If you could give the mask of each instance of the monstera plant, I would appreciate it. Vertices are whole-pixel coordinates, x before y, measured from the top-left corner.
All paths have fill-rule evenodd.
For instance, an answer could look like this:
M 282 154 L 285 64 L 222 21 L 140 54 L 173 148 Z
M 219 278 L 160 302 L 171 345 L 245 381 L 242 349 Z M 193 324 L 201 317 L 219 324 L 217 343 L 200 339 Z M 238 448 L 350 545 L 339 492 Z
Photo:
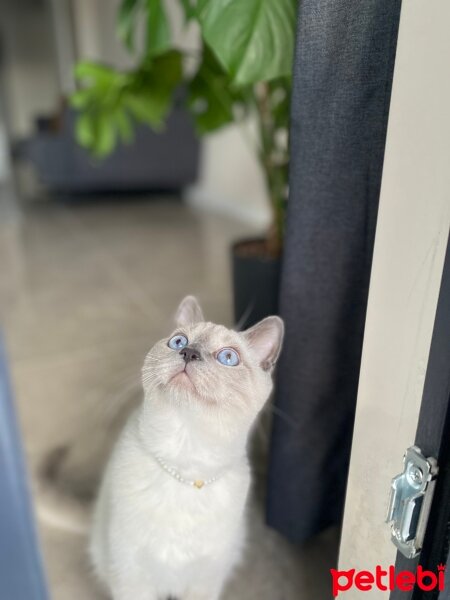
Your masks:
M 75 69 L 80 89 L 72 96 L 72 103 L 79 113 L 76 131 L 78 142 L 99 158 L 110 154 L 117 144 L 132 142 L 135 123 L 144 123 L 156 130 L 163 128 L 174 102 L 184 101 L 193 118 L 197 132 L 202 136 L 232 123 L 243 123 L 249 116 L 257 122 L 257 137 L 251 141 L 264 173 L 273 214 L 273 224 L 268 235 L 258 247 L 258 252 L 268 258 L 276 258 L 281 254 L 287 191 L 288 154 L 288 128 L 294 34 L 297 0 L 171 0 L 179 3 L 186 22 L 196 22 L 200 32 L 199 51 L 186 53 L 175 45 L 171 37 L 170 22 L 163 0 L 123 0 L 118 11 L 117 32 L 124 45 L 135 57 L 135 69 L 120 70 L 101 64 L 90 62 L 79 63 Z

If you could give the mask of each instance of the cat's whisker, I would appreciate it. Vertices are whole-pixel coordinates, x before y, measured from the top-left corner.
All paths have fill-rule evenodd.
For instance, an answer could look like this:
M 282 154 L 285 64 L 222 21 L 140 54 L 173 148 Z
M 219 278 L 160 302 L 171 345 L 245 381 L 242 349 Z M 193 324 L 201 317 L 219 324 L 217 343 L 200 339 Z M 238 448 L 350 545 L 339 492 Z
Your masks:
M 300 429 L 300 424 L 293 418 L 281 409 L 273 404 L 274 403 L 268 402 L 265 406 L 263 410 L 265 412 L 269 411 L 283 420 L 288 424 L 296 429 Z
M 241 331 L 244 324 L 247 320 L 253 310 L 255 305 L 255 301 L 254 300 L 250 303 L 249 303 L 239 320 L 234 327 L 236 331 Z
M 105 419 L 109 417 L 115 418 L 119 410 L 130 402 L 133 396 L 142 393 L 142 384 L 140 379 L 135 376 L 131 379 L 116 392 L 113 396 L 107 395 L 108 401 L 106 402 L 102 402 L 97 411 L 100 417 Z

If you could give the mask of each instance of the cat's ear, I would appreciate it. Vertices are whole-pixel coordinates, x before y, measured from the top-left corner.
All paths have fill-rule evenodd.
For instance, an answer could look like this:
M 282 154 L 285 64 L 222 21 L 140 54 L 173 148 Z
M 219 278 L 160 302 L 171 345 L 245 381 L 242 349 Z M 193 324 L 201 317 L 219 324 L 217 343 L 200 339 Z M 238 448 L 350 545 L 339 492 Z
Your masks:
M 244 336 L 259 360 L 261 367 L 265 370 L 270 370 L 275 364 L 279 356 L 281 350 L 284 333 L 284 324 L 281 318 L 277 316 L 269 316 L 247 330 L 243 332 Z
M 181 302 L 179 306 L 175 315 L 175 321 L 177 326 L 186 326 L 194 324 L 198 322 L 202 322 L 205 320 L 203 314 L 202 310 L 196 298 L 192 296 L 186 296 Z

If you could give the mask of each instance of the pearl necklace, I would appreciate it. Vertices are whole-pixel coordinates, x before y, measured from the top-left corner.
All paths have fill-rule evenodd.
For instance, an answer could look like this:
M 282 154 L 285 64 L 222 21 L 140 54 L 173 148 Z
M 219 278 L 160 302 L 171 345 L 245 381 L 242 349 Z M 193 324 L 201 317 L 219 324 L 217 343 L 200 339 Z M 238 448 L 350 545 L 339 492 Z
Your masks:
M 176 480 L 183 484 L 188 485 L 197 489 L 201 489 L 205 486 L 209 485 L 217 481 L 220 477 L 220 476 L 209 478 L 211 479 L 205 479 L 187 480 L 182 477 L 174 468 L 168 465 L 158 456 L 154 454 L 154 457 L 157 462 L 165 472 L 166 472 Z

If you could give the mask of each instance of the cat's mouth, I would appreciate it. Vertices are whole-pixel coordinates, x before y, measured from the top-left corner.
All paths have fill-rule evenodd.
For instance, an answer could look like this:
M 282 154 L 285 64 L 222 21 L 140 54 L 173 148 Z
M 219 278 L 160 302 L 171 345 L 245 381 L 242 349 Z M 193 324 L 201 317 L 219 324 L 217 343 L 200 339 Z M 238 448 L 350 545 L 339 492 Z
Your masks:
M 183 369 L 178 371 L 170 378 L 169 383 L 174 383 L 195 391 L 195 386 L 189 374 L 187 368 L 187 364 Z

